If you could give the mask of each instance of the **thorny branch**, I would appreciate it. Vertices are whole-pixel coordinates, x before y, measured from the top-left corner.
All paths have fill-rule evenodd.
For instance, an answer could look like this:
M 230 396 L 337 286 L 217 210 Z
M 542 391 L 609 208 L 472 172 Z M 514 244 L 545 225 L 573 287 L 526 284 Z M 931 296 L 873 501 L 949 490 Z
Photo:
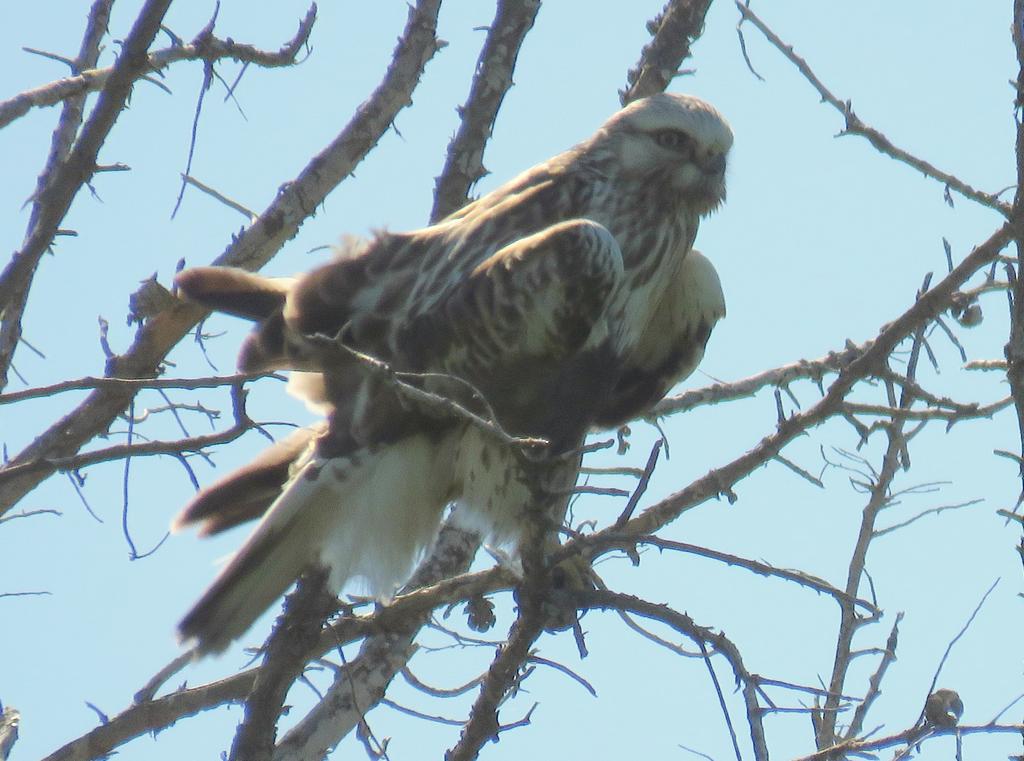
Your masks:
M 767 761 L 769 755 L 762 722 L 763 709 L 759 703 L 757 693 L 757 678 L 746 669 L 738 647 L 721 633 L 716 633 L 710 629 L 696 625 L 690 617 L 680 613 L 665 605 L 660 605 L 629 595 L 603 590 L 586 590 L 577 593 L 577 605 L 583 609 L 612 609 L 659 621 L 695 642 L 710 646 L 716 654 L 723 655 L 732 669 L 745 705 L 751 740 L 755 758 L 759 761 Z
M 535 19 L 540 6 L 540 0 L 498 0 L 495 15 L 480 53 L 469 96 L 464 106 L 459 109 L 460 124 L 447 149 L 445 164 L 435 183 L 434 202 L 430 217 L 431 222 L 436 222 L 462 207 L 466 203 L 471 187 L 487 173 L 483 165 L 483 154 L 505 95 L 513 84 L 513 73 L 521 46 Z
M 627 75 L 628 88 L 620 93 L 620 101 L 625 105 L 639 98 L 646 97 L 665 90 L 675 77 L 679 76 L 681 63 L 690 56 L 690 45 L 702 34 L 705 17 L 712 0 L 669 0 L 659 15 L 647 23 L 647 28 L 653 39 L 643 48 L 639 62 Z

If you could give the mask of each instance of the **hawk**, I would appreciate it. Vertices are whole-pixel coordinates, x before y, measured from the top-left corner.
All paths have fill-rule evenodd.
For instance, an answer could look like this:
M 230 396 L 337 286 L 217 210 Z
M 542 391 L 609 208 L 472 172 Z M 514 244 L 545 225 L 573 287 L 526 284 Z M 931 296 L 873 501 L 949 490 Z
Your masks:
M 433 540 L 446 505 L 456 502 L 475 527 L 497 544 L 516 542 L 531 495 L 522 452 L 468 419 L 411 402 L 396 379 L 490 420 L 509 436 L 542 439 L 552 488 L 572 489 L 582 439 L 590 428 L 615 426 L 642 413 L 697 367 L 713 326 L 726 310 L 714 265 L 692 248 L 700 220 L 725 199 L 725 169 L 733 133 L 714 107 L 692 95 L 660 94 L 633 102 L 609 118 L 589 139 L 540 164 L 432 226 L 405 233 L 381 232 L 368 242 L 349 245 L 335 260 L 295 279 L 273 279 L 231 268 L 199 267 L 180 272 L 175 283 L 186 299 L 257 323 L 242 346 L 238 363 L 242 371 L 291 370 L 290 389 L 324 414 L 325 421 L 275 444 L 253 462 L 199 492 L 174 522 L 176 527 L 195 524 L 208 535 L 262 515 L 257 527 L 180 624 L 178 633 L 201 653 L 223 651 L 310 566 L 326 567 L 334 590 L 359 577 L 373 593 L 391 592 Z M 368 357 L 387 367 L 387 373 L 370 371 Z

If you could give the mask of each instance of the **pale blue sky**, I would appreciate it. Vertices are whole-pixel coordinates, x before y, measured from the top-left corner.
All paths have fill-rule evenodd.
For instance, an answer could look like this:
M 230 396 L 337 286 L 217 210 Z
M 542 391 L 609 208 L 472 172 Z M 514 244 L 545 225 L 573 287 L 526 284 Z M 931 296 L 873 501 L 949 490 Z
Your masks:
M 746 29 L 747 50 L 765 82 L 757 81 L 741 59 L 733 4 L 718 0 L 688 66 L 697 70 L 671 87 L 710 99 L 730 120 L 736 133 L 726 206 L 703 224 L 697 243 L 720 270 L 730 313 L 712 338 L 703 371 L 725 381 L 867 339 L 908 305 L 926 272 L 944 273 L 943 236 L 958 260 L 999 225 L 996 214 L 957 197 L 951 210 L 939 185 L 882 156 L 859 137 L 834 138 L 842 121 L 754 28 Z M 122 466 L 91 468 L 85 493 L 102 524 L 89 517 L 66 479 L 54 478 L 23 501 L 22 509 L 55 508 L 64 513 L 5 523 L 0 530 L 0 592 L 49 590 L 49 597 L 0 598 L 0 700 L 22 710 L 22 733 L 13 761 L 40 757 L 96 724 L 86 700 L 112 715 L 128 705 L 135 690 L 177 653 L 173 625 L 244 533 L 209 541 L 176 534 L 153 557 L 130 563 L 120 527 Z M 971 722 L 985 722 L 1022 690 L 1019 636 L 1023 624 L 1017 537 L 993 512 L 1012 504 L 1019 487 L 1012 464 L 990 453 L 1019 446 L 1011 415 L 927 433 L 913 447 L 914 467 L 895 487 L 949 481 L 939 492 L 906 497 L 886 525 L 931 507 L 982 497 L 980 506 L 929 518 L 874 544 L 869 565 L 886 618 L 857 639 L 858 647 L 881 647 L 896 612 L 905 611 L 898 659 L 867 725 L 894 731 L 914 721 L 941 653 L 995 577 L 1003 580 L 947 665 L 942 683 L 960 690 Z M 1009 3 L 900 2 L 825 3 L 793 0 L 753 6 L 860 115 L 907 149 L 991 192 L 1014 183 Z M 41 263 L 24 334 L 48 359 L 21 350 L 15 364 L 32 386 L 103 371 L 96 318 L 106 317 L 115 351 L 130 344 L 126 296 L 155 271 L 166 284 L 179 258 L 202 265 L 221 252 L 244 218 L 191 190 L 175 220 L 169 220 L 183 169 L 202 66 L 179 63 L 164 80 L 174 94 L 140 85 L 99 158 L 133 170 L 95 178 L 96 199 L 81 194 L 64 225 L 77 231 Z M 596 686 L 596 701 L 562 674 L 540 670 L 501 717 L 510 722 L 540 701 L 531 726 L 483 749 L 486 758 L 688 758 L 680 743 L 721 760 L 733 754 L 703 663 L 674 657 L 630 633 L 610 614 L 585 617 L 591 656 L 580 662 L 570 635 L 541 638 L 541 655 L 567 663 Z M 406 17 L 405 2 L 323 3 L 308 59 L 295 70 L 249 71 L 236 93 L 245 118 L 216 85 L 205 103 L 192 173 L 256 211 L 328 141 L 378 82 Z M 611 112 L 662 0 L 615 3 L 548 0 L 526 45 L 487 154 L 480 192 L 587 136 Z M 308 269 L 328 254 L 313 249 L 380 227 L 406 229 L 424 225 L 458 105 L 464 100 L 492 4 L 462 0 L 444 5 L 439 34 L 450 44 L 431 61 L 413 103 L 373 153 L 266 269 L 276 275 Z M 738 643 L 752 672 L 811 684 L 828 677 L 838 610 L 832 600 L 701 559 L 650 555 L 637 570 L 621 559 L 598 568 L 611 585 L 687 611 L 699 624 L 721 628 Z M 816 574 L 841 587 L 863 500 L 834 469 L 823 492 L 772 465 L 739 484 L 737 505 L 710 503 L 685 515 L 666 535 Z M 748 449 L 775 424 L 775 402 L 769 395 L 668 420 L 672 457 L 660 467 L 644 505 Z M 63 76 L 61 65 L 20 51 L 22 45 L 74 55 L 88 3 L 17 3 L 0 24 L 0 99 Z M 37 111 L 0 131 L 0 228 L 7 251 L 19 247 L 28 215 L 22 207 L 45 157 L 56 110 Z M 192 489 L 174 461 L 132 462 L 130 525 L 140 550 L 154 545 Z M 125 747 L 121 759 L 213 758 L 228 745 L 240 711 L 222 709 Z M 223 0 L 217 34 L 276 50 L 307 9 L 301 1 L 260 4 Z M 392 736 L 391 759 L 439 758 L 458 730 L 414 721 L 383 708 L 370 716 L 377 736 Z M 991 401 L 1006 392 L 998 377 L 961 374 L 954 348 L 935 338 L 942 375 L 925 374 L 929 388 L 961 398 Z M 0 409 L 0 437 L 13 455 L 77 396 Z M 413 663 L 419 677 L 449 688 L 481 671 L 491 653 L 441 651 Z M 970 358 L 1000 358 L 1006 334 L 1004 297 L 987 298 L 984 327 L 960 334 Z M 811 752 L 807 716 L 769 717 L 768 735 L 777 759 Z M 856 447 L 850 428 L 832 423 L 788 448 L 785 455 L 817 473 L 821 446 Z M 260 420 L 307 420 L 305 411 L 269 382 L 252 390 L 250 412 Z M 242 324 L 214 317 L 208 329 L 231 331 L 209 345 L 220 371 L 231 371 Z M 167 24 L 188 39 L 209 19 L 212 3 L 174 5 Z M 204 482 L 249 456 L 263 444 L 255 434 L 214 454 L 219 471 L 195 464 Z M 237 653 L 196 665 L 173 681 L 193 684 L 232 672 L 246 661 Z M 990 758 L 1020 752 L 1019 739 L 969 739 L 968 756 Z M 396 683 L 395 699 L 441 715 L 463 717 L 469 702 L 420 701 Z M 172 355 L 174 375 L 207 374 L 200 352 L 187 340 Z M 607 499 L 581 503 L 576 514 L 608 520 L 621 506 Z M 639 424 L 627 464 L 642 465 L 654 433 Z M 112 37 L 123 38 L 139 2 L 116 4 Z M 174 438 L 178 431 L 159 415 L 141 433 Z M 953 756 L 950 739 L 925 746 L 923 759 Z M 875 661 L 863 658 L 849 689 L 858 694 Z M 792 387 L 804 404 L 816 399 L 812 384 Z M 335 757 L 361 757 L 362 750 L 349 739 Z M 495 638 L 505 633 L 512 617 L 502 604 Z M 731 704 L 749 758 L 739 702 Z M 265 621 L 247 640 L 258 643 L 269 625 Z M 213 395 L 205 403 L 227 409 L 226 397 Z M 139 406 L 160 406 L 159 396 L 146 395 Z M 230 82 L 238 68 L 228 63 L 220 71 Z M 194 434 L 210 428 L 195 417 Z M 709 382 L 698 372 L 687 386 Z

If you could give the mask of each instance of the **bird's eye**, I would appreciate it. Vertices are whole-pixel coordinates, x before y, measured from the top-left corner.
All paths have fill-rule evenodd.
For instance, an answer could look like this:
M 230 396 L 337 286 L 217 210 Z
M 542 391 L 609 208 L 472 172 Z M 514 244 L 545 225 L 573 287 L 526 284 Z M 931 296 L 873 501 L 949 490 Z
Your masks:
M 690 141 L 689 137 L 683 132 L 676 130 L 666 130 L 657 131 L 654 135 L 655 142 L 660 146 L 667 149 L 675 150 L 679 150 L 683 149 L 689 145 Z

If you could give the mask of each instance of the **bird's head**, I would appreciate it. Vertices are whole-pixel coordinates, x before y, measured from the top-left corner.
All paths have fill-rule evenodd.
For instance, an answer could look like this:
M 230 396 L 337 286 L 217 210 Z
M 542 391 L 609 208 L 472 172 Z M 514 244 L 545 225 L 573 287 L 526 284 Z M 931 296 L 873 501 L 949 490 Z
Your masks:
M 592 147 L 613 151 L 618 168 L 631 180 L 666 182 L 693 211 L 703 215 L 716 208 L 725 199 L 725 173 L 728 153 L 733 141 L 732 131 L 724 117 L 709 103 L 690 95 L 663 93 L 634 101 L 611 117 L 592 139 Z

